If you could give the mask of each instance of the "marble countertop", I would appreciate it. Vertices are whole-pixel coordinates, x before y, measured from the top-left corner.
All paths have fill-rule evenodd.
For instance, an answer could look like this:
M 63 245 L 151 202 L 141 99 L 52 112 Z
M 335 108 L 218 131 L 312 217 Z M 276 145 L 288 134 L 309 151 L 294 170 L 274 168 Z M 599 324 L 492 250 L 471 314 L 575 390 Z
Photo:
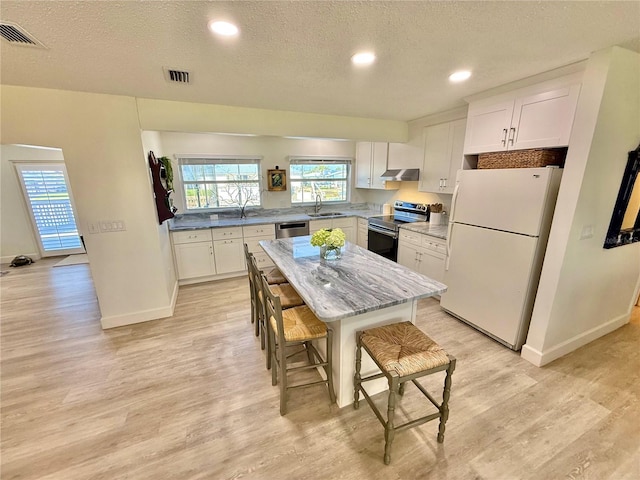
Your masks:
M 443 284 L 415 272 L 395 262 L 391 261 L 349 242 L 342 249 L 342 258 L 335 260 L 325 260 L 320 258 L 319 247 L 310 246 L 310 235 L 292 238 L 273 240 L 263 240 L 259 242 L 267 254 L 320 320 L 330 322 L 426 297 L 443 294 L 448 288 Z
M 448 229 L 448 225 L 432 225 L 428 222 L 415 222 L 413 223 L 409 223 L 403 224 L 400 228 L 410 231 L 428 235 L 439 238 L 443 239 L 447 238 Z
M 339 211 L 340 215 L 328 217 L 312 217 L 308 214 L 304 213 L 278 213 L 277 209 L 272 212 L 266 211 L 264 215 L 250 216 L 242 219 L 238 217 L 232 218 L 226 218 L 222 217 L 216 220 L 213 220 L 205 216 L 188 214 L 169 220 L 169 230 L 173 231 L 192 230 L 210 228 L 266 224 L 281 222 L 319 220 L 337 218 L 353 217 L 368 218 L 372 216 L 381 215 L 379 211 L 364 209 L 354 210 L 346 209 Z

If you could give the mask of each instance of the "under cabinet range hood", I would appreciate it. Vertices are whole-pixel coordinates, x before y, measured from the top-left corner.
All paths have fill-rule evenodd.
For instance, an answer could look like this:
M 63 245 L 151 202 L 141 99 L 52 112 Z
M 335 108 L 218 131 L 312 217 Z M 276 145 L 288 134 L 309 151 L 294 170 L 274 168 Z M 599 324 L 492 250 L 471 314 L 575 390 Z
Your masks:
M 381 176 L 382 179 L 393 181 L 418 181 L 420 169 L 389 169 L 384 172 Z

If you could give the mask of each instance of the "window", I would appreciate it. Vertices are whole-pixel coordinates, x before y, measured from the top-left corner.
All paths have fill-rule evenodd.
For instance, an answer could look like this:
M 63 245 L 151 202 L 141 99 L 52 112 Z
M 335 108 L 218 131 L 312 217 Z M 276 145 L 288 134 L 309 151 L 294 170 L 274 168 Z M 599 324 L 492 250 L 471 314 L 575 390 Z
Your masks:
M 239 158 L 178 158 L 186 211 L 193 211 L 236 207 L 261 206 L 260 191 L 260 167 L 258 158 Z
M 49 256 L 81 253 L 85 252 L 77 227 L 64 164 L 55 164 L 43 163 L 41 164 L 15 164 L 17 169 L 31 218 L 37 233 L 37 237 L 43 256 Z
M 349 201 L 350 168 L 351 160 L 346 158 L 309 158 L 298 157 L 290 159 L 291 204 L 314 203 L 317 195 L 320 195 L 323 202 L 345 202 Z

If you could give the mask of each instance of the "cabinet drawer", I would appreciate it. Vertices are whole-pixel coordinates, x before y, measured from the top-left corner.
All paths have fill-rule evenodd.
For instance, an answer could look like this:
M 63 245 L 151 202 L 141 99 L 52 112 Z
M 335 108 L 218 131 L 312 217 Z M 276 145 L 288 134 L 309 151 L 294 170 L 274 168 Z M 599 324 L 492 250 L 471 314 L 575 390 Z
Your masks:
M 260 241 L 265 239 L 259 238 L 245 238 L 244 241 L 247 245 L 250 253 L 256 254 L 259 253 L 265 253 L 263 249 L 259 244 Z
M 242 238 L 242 227 L 226 227 L 224 228 L 217 228 L 211 229 L 211 232 L 213 240 L 220 240 L 232 238 Z
M 354 225 L 354 219 L 353 217 L 349 217 L 347 218 L 337 218 L 333 219 L 332 223 L 332 227 L 335 228 L 346 228 L 353 227 Z
M 421 246 L 423 239 L 424 235 L 418 233 L 412 232 L 403 231 L 401 230 L 399 235 L 400 241 L 416 246 Z
M 269 256 L 265 253 L 255 253 L 254 255 L 258 269 L 262 270 L 263 269 L 274 266 L 274 264 Z
M 243 235 L 245 237 L 259 237 L 262 239 L 275 239 L 275 224 L 266 224 L 264 225 L 246 226 L 242 227 Z
M 180 244 L 212 241 L 211 233 L 211 229 L 200 229 L 202 230 L 178 231 L 172 232 L 173 244 Z

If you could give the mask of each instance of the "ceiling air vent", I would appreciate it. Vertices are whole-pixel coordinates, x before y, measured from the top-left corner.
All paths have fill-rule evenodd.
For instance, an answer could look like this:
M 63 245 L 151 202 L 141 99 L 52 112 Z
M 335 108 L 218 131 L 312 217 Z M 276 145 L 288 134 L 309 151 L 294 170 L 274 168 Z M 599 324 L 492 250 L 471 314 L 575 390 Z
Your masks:
M 0 36 L 9 43 L 13 45 L 25 46 L 41 48 L 46 48 L 45 46 L 22 28 L 19 25 L 7 22 L 0 22 Z
M 183 70 L 171 69 L 164 67 L 165 76 L 166 80 L 171 83 L 190 84 L 190 72 Z

